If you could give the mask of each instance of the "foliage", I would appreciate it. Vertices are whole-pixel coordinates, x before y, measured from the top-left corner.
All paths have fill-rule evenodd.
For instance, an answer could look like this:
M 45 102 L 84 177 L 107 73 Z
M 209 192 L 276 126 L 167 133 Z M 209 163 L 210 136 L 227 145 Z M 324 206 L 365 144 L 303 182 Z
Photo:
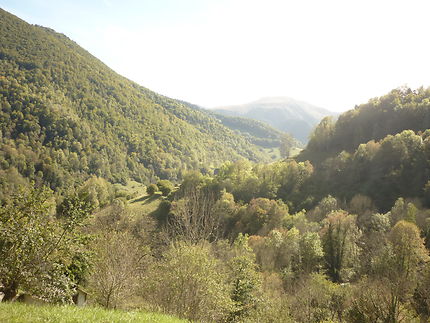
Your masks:
M 257 161 L 264 159 L 263 154 L 249 140 L 225 127 L 208 112 L 194 109 L 183 103 L 159 95 L 120 76 L 65 36 L 47 28 L 27 24 L 2 9 L 0 15 L 0 173 L 2 180 L 9 179 L 6 172 L 15 171 L 23 177 L 48 184 L 51 188 L 62 191 L 79 185 L 92 174 L 114 183 L 133 179 L 140 182 L 153 182 L 158 178 L 179 179 L 186 169 L 213 168 L 225 161 L 245 158 Z
M 139 280 L 142 274 L 142 263 L 147 251 L 143 250 L 138 241 L 127 232 L 110 231 L 110 232 L 103 231 L 99 233 L 92 249 L 96 253 L 94 264 L 95 269 L 89 279 L 89 288 L 95 301 L 106 308 L 116 308 L 122 304 L 126 299 L 136 294 Z
M 240 133 L 244 136 L 248 138 L 254 144 L 261 147 L 266 148 L 270 148 L 279 147 L 281 143 L 280 139 L 283 133 L 273 128 L 267 124 L 259 121 L 247 118 L 230 116 L 214 113 L 214 115 L 217 119 L 221 121 L 224 126 Z M 297 145 L 296 143 L 293 144 Z
M 380 252 L 372 260 L 374 268 L 371 279 L 364 279 L 356 288 L 356 294 L 351 311 L 353 321 L 368 322 L 397 322 L 405 319 L 401 317 L 410 315 L 410 312 L 406 311 L 403 305 L 411 301 L 413 293 L 417 286 L 417 275 L 422 264 L 429 261 L 428 251 L 425 249 L 423 240 L 420 236 L 418 228 L 414 224 L 404 221 L 399 221 L 391 230 L 387 235 L 387 239 Z
M 341 290 L 344 288 L 330 281 L 323 275 L 314 273 L 304 278 L 298 283 L 294 296 L 292 299 L 292 316 L 299 322 L 322 322 L 326 320 L 333 320 L 342 319 L 344 308 L 344 304 L 345 292 Z
M 343 211 L 334 211 L 324 221 L 324 226 L 321 232 L 325 257 L 327 272 L 331 279 L 336 282 L 348 281 L 354 273 L 354 266 L 360 250 L 357 243 L 360 235 L 360 232 L 356 225 L 355 217 Z
M 355 195 L 359 194 L 369 197 L 379 211 L 387 211 L 398 197 L 419 198 L 424 204 L 428 203 L 426 184 L 430 180 L 429 147 L 430 109 L 430 89 L 421 88 L 414 91 L 407 88 L 399 88 L 382 97 L 373 99 L 368 102 L 340 115 L 336 122 L 330 119 L 323 119 L 316 129 L 308 145 L 297 158 L 298 161 L 310 160 L 316 171 L 310 185 L 306 189 L 318 199 L 325 195 L 330 194 L 341 199 L 351 200 Z
M 413 299 L 412 303 L 414 308 L 416 312 L 421 314 L 423 321 L 430 319 L 430 265 L 428 264 L 423 270 L 419 272 L 419 276 L 417 278 L 418 283 L 413 295 Z
M 108 205 L 113 200 L 114 196 L 114 189 L 112 185 L 104 179 L 94 176 L 93 176 L 78 187 L 78 194 L 89 203 L 91 204 L 94 209 Z
M 167 196 L 171 193 L 174 188 L 174 185 L 168 180 L 161 180 L 157 182 L 157 186 L 158 188 L 161 192 L 163 196 Z
M 290 152 L 293 147 L 294 149 L 295 143 L 294 139 L 291 135 L 287 133 L 286 133 L 281 136 L 280 150 L 281 155 L 283 158 L 287 158 L 290 157 Z
M 281 226 L 282 220 L 288 213 L 288 207 L 281 201 L 276 201 L 263 198 L 257 198 L 251 200 L 246 208 L 242 208 L 237 215 L 238 219 L 236 226 L 237 231 L 250 234 L 260 234 L 264 235 L 272 230 Z
M 255 198 L 267 198 L 272 199 L 276 198 L 281 199 L 293 207 L 293 210 L 301 210 L 302 207 L 308 207 L 313 198 L 306 194 L 308 193 L 305 189 L 313 173 L 313 168 L 311 164 L 307 162 L 302 162 L 298 163 L 294 160 L 290 160 L 283 162 L 277 162 L 266 165 L 253 165 L 246 161 L 242 160 L 232 163 L 225 163 L 220 169 L 216 177 L 221 186 L 234 195 L 236 201 L 248 202 Z
M 83 248 L 85 243 L 76 227 L 81 224 L 87 215 L 87 209 L 79 210 L 79 203 L 70 202 L 64 204 L 62 215 L 64 219 L 60 221 L 53 214 L 52 195 L 45 189 L 22 189 L 5 202 L 0 209 L 0 267 L 1 287 L 7 301 L 15 297 L 19 289 L 24 290 L 49 301 L 64 302 L 70 302 L 75 282 L 70 278 L 78 278 L 72 273 L 72 277 L 67 276 L 67 268 L 73 265 L 73 261 L 85 255 Z
M 229 271 L 229 279 L 233 287 L 232 289 L 231 298 L 236 306 L 229 316 L 229 321 L 243 321 L 250 317 L 251 312 L 261 306 L 261 277 L 257 270 L 255 262 L 255 256 L 248 244 L 248 237 L 241 234 L 240 233 L 234 242 L 232 250 L 232 257 L 228 260 L 227 264 Z
M 146 190 L 147 194 L 150 196 L 154 195 L 156 191 L 157 192 L 159 190 L 157 185 L 152 183 L 153 184 L 148 185 L 147 189 Z
M 420 88 L 416 90 L 412 90 L 408 88 L 399 88 L 393 90 L 386 95 L 381 97 L 372 99 L 367 103 L 356 107 L 340 115 L 336 123 L 329 119 L 323 119 L 315 130 L 307 147 L 302 153 L 302 158 L 314 161 L 322 159 L 316 154 L 322 154 L 324 156 L 337 154 L 344 150 L 348 152 L 352 152 L 358 148 L 360 144 L 364 144 L 370 141 L 379 141 L 389 135 L 400 133 L 405 130 L 411 130 L 415 132 L 422 132 L 430 128 L 430 89 Z
M 202 241 L 216 241 L 225 231 L 224 227 L 227 215 L 223 213 L 225 209 L 222 197 L 217 187 L 205 186 L 201 186 L 197 183 L 190 183 L 184 182 L 184 185 L 174 201 L 172 203 L 168 220 L 167 227 L 168 232 L 172 238 L 185 240 L 194 243 Z M 179 195 L 184 197 L 178 199 Z
M 419 322 L 419 319 L 417 318 L 415 313 L 404 306 L 399 302 L 398 298 L 393 295 L 386 280 L 373 280 L 365 278 L 361 281 L 353 288 L 352 303 L 348 311 L 348 322 L 357 323 L 391 322 L 395 323 L 400 322 Z
M 424 241 L 420 236 L 420 232 L 416 225 L 405 221 L 399 221 L 392 229 L 389 236 L 389 242 L 391 246 L 393 260 L 386 262 L 390 264 L 389 270 L 399 278 L 401 277 L 405 280 L 411 280 L 416 274 L 419 264 L 430 260 L 428 253 L 424 246 Z
M 168 313 L 173 313 L 181 317 L 193 320 L 206 321 L 219 321 L 224 320 L 233 307 L 233 304 L 229 296 L 230 291 L 225 274 L 219 261 L 212 256 L 209 248 L 207 244 L 193 245 L 185 243 L 180 243 L 170 246 L 163 259 L 155 264 L 150 270 L 143 287 L 142 293 L 148 296 L 148 301 L 158 306 Z

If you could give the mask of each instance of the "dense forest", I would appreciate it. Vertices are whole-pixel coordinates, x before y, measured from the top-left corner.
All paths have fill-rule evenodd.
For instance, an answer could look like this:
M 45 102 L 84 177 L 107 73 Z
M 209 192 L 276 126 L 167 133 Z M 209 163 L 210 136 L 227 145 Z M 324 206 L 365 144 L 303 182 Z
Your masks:
M 264 154 L 247 139 L 225 127 L 214 117 L 202 110 L 193 109 L 182 103 L 157 94 L 121 77 L 65 36 L 43 27 L 29 25 L 1 9 L 0 39 L 0 55 L 1 153 L 0 160 L 1 178 L 16 178 L 20 176 L 45 183 L 56 190 L 75 185 L 91 175 L 100 176 L 112 182 L 124 182 L 130 178 L 144 183 L 159 177 L 176 181 L 185 170 L 204 168 L 208 170 L 215 168 L 224 161 L 245 158 L 256 161 L 264 160 Z
M 260 149 L 271 147 L 269 143 L 251 144 L 257 138 L 272 138 L 291 146 L 292 138 L 242 118 L 220 119 L 189 104 L 158 95 L 119 76 L 64 36 L 45 28 L 30 25 L 1 10 L 0 143 L 0 291 L 4 296 L 3 301 L 14 301 L 24 292 L 50 303 L 70 304 L 78 288 L 88 290 L 89 304 L 118 309 L 162 312 L 195 321 L 210 322 L 367 322 L 371 323 L 428 322 L 430 317 L 430 89 L 396 89 L 342 114 L 337 121 L 327 117 L 315 128 L 308 144 L 298 156 L 290 157 L 284 148 L 284 159 L 270 162 Z
M 268 124 L 257 120 L 244 117 L 227 115 L 218 113 L 212 110 L 207 110 L 199 106 L 182 101 L 181 102 L 185 105 L 197 110 L 202 111 L 209 114 L 215 118 L 226 127 L 238 133 L 246 138 L 255 145 L 264 148 L 280 148 L 282 145 L 282 139 L 287 133 L 290 137 L 288 140 L 288 146 L 297 148 L 302 147 L 302 144 L 288 132 L 284 133 L 272 127 Z

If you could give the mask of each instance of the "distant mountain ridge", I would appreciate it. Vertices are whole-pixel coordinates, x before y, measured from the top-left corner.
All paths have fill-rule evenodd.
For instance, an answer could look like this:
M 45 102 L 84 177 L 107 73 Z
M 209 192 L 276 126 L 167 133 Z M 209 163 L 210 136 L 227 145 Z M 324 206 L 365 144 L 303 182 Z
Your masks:
M 218 107 L 212 110 L 218 113 L 229 116 L 237 116 L 249 118 L 264 122 L 277 129 L 283 132 L 288 132 L 303 143 L 307 142 L 311 131 L 324 117 L 338 115 L 326 109 L 313 105 L 309 103 L 297 100 L 287 97 L 266 97 L 247 104 Z
M 281 139 L 283 132 L 279 131 L 268 124 L 254 119 L 244 117 L 221 114 L 194 104 L 189 103 L 185 101 L 179 101 L 187 106 L 199 111 L 203 111 L 209 114 L 215 118 L 224 126 L 238 133 L 248 139 L 249 141 L 257 146 L 264 148 L 279 148 L 281 144 Z M 301 143 L 297 142 L 293 144 L 296 147 L 301 147 Z

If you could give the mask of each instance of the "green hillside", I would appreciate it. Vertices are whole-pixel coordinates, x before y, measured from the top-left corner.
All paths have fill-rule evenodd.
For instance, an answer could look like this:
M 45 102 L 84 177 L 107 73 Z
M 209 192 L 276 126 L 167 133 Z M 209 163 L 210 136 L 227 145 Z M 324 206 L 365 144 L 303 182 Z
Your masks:
M 378 141 L 383 139 L 388 135 L 394 135 L 405 130 L 412 130 L 418 133 L 430 128 L 430 89 L 421 88 L 414 91 L 410 89 L 400 88 L 392 91 L 386 95 L 381 97 L 372 99 L 367 103 L 358 106 L 354 109 L 341 114 L 336 122 L 330 118 L 326 118 L 322 120 L 315 130 L 305 150 L 303 150 L 299 158 L 301 160 L 310 160 L 318 163 L 329 157 L 334 156 L 342 151 L 353 152 L 357 149 L 360 144 L 373 140 Z
M 228 129 L 207 113 L 189 108 L 178 101 L 159 95 L 120 76 L 65 36 L 47 28 L 31 25 L 0 9 L 0 177 L 7 182 L 24 177 L 47 183 L 54 189 L 72 186 L 92 174 L 105 178 L 112 182 L 124 182 L 128 179 L 144 182 L 153 181 L 156 177 L 177 180 L 184 171 L 191 169 L 211 169 L 226 160 L 248 159 L 256 161 L 264 160 L 263 153 L 247 139 Z
M 233 130 L 237 131 L 243 135 L 248 137 L 253 144 L 266 148 L 272 148 L 279 147 L 281 143 L 282 132 L 279 131 L 262 122 L 248 118 L 240 117 L 225 116 L 220 114 L 214 114 L 216 118 L 220 120 L 223 125 Z
M 370 197 L 377 208 L 382 211 L 387 211 L 399 197 L 414 199 L 425 205 L 430 205 L 428 198 L 430 184 L 430 131 L 430 89 L 421 88 L 415 91 L 401 88 L 392 91 L 386 95 L 372 100 L 340 115 L 336 122 L 329 118 L 323 119 L 314 132 L 307 146 L 296 158 L 299 161 L 310 160 L 315 170 L 307 186 L 310 194 L 317 200 L 329 194 L 348 201 L 358 194 Z
M 430 322 L 430 89 L 397 89 L 341 115 L 336 122 L 330 117 L 324 118 L 315 129 L 306 148 L 299 153 L 291 136 L 242 117 L 220 117 L 191 104 L 161 96 L 118 75 L 66 37 L 46 28 L 29 25 L 4 11 L 0 11 L 0 294 L 0 322 L 174 322 L 180 319 L 196 322 L 375 323 Z M 278 116 L 267 111 L 284 98 L 265 99 L 261 115 Z M 47 304 L 37 307 L 20 304 L 14 300 L 26 300 L 26 293 Z M 87 294 L 87 308 L 72 307 L 73 299 Z M 269 150 L 275 161 L 268 163 L 263 151 Z M 297 109 L 287 110 L 296 116 L 302 115 Z M 275 143 L 280 143 L 279 155 L 275 155 Z M 246 111 L 250 106 L 240 106 L 237 111 Z M 292 122 L 300 129 L 304 123 Z
M 279 131 L 268 124 L 251 118 L 236 116 L 214 112 L 213 110 L 208 110 L 196 105 L 184 101 L 180 101 L 184 104 L 196 110 L 208 113 L 219 121 L 224 126 L 238 133 L 246 138 L 255 145 L 264 148 L 279 148 L 281 144 L 281 139 L 283 132 Z M 297 146 L 302 145 L 297 141 L 292 145 Z

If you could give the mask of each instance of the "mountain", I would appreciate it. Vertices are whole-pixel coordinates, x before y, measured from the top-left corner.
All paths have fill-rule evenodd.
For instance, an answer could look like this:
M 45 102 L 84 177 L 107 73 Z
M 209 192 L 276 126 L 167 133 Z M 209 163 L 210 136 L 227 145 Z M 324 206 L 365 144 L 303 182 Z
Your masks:
M 281 143 L 281 137 L 283 133 L 267 124 L 256 120 L 244 117 L 225 116 L 225 115 L 215 113 L 214 116 L 225 126 L 233 130 L 238 132 L 242 135 L 248 138 L 254 144 L 266 148 L 278 148 Z
M 332 157 L 343 151 L 352 153 L 362 144 L 368 143 L 370 141 L 379 141 L 390 135 L 395 135 L 406 130 L 412 130 L 419 134 L 430 128 L 430 88 L 413 90 L 406 88 L 398 88 L 383 96 L 369 100 L 369 101 L 341 114 L 336 121 L 330 118 L 326 118 L 322 120 L 313 133 L 307 146 L 301 153 L 299 157 L 300 160 L 309 160 L 317 164 L 327 158 Z
M 329 117 L 322 120 L 313 133 L 307 146 L 296 158 L 297 161 L 310 161 L 314 167 L 314 173 L 309 187 L 314 189 L 313 194 L 317 200 L 329 194 L 347 202 L 357 195 L 367 196 L 379 210 L 387 212 L 399 197 L 417 201 L 423 205 L 430 206 L 430 88 L 413 90 L 406 88 L 398 88 L 381 97 L 372 99 L 370 101 L 340 115 L 336 122 Z
M 208 113 L 218 120 L 222 125 L 234 131 L 247 138 L 251 142 L 257 146 L 264 148 L 279 148 L 281 144 L 281 138 L 284 133 L 263 122 L 253 119 L 244 117 L 230 116 L 225 114 L 221 114 L 187 102 L 181 101 L 184 104 L 194 109 Z M 298 148 L 301 144 L 294 141 L 293 146 Z
M 69 188 L 91 175 L 100 176 L 112 182 L 123 182 L 132 179 L 145 183 L 160 178 L 178 180 L 185 171 L 192 169 L 209 170 L 228 160 L 247 159 L 260 162 L 266 158 L 261 151 L 246 138 L 224 126 L 209 112 L 193 109 L 179 101 L 155 93 L 119 75 L 64 35 L 57 33 L 51 29 L 29 24 L 0 8 L 0 183 L 19 181 L 24 178 L 48 184 L 54 189 Z
M 337 115 L 330 111 L 305 102 L 299 101 L 286 97 L 268 97 L 246 104 L 240 105 L 219 107 L 214 109 L 215 112 L 229 116 L 240 116 L 262 121 L 283 132 L 287 132 L 291 134 L 302 142 L 306 144 L 309 134 L 314 127 L 324 116 Z

